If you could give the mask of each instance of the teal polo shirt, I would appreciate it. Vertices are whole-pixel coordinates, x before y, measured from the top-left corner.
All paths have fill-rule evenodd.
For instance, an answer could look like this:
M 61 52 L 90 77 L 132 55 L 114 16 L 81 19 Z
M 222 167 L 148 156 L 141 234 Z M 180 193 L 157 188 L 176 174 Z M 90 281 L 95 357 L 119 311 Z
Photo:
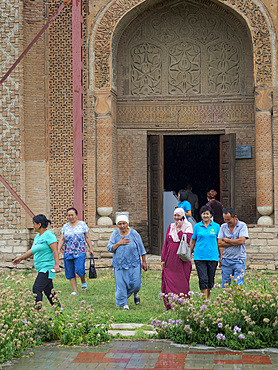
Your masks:
M 202 221 L 194 225 L 192 239 L 196 240 L 194 254 L 194 261 L 200 260 L 215 261 L 219 261 L 218 241 L 217 240 L 218 234 L 220 230 L 220 225 L 215 222 L 211 221 L 207 227 L 204 226 L 203 221 Z
M 34 265 L 37 273 L 41 272 L 45 273 L 48 272 L 49 279 L 54 279 L 57 273 L 50 271 L 54 268 L 55 262 L 53 252 L 49 245 L 53 243 L 57 242 L 56 235 L 49 230 L 46 230 L 41 236 L 39 233 L 35 236 L 33 244 L 30 252 L 34 255 Z

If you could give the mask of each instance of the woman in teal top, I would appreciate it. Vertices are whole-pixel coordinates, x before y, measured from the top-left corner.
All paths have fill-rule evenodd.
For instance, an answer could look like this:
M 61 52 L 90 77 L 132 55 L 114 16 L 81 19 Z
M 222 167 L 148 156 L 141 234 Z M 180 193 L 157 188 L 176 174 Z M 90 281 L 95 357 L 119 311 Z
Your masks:
M 43 290 L 52 306 L 54 303 L 53 298 L 54 294 L 52 278 L 53 280 L 56 276 L 56 272 L 60 272 L 58 253 L 58 245 L 56 237 L 51 231 L 47 230 L 47 226 L 51 223 L 44 215 L 40 214 L 33 218 L 33 224 L 34 230 L 38 232 L 34 239 L 31 249 L 21 256 L 13 260 L 13 264 L 16 265 L 25 259 L 34 256 L 34 265 L 38 275 L 33 286 L 33 292 L 36 296 L 36 302 L 35 306 L 38 310 L 40 307 L 39 302 L 42 302 L 42 294 Z
M 211 290 L 214 285 L 214 278 L 219 259 L 219 251 L 217 238 L 220 230 L 220 225 L 210 220 L 213 215 L 213 211 L 209 206 L 205 205 L 200 210 L 202 221 L 196 224 L 193 229 L 193 234 L 190 243 L 191 253 L 194 249 L 194 262 L 196 267 L 199 280 L 199 285 L 201 292 L 205 294 L 206 299 L 210 300 Z

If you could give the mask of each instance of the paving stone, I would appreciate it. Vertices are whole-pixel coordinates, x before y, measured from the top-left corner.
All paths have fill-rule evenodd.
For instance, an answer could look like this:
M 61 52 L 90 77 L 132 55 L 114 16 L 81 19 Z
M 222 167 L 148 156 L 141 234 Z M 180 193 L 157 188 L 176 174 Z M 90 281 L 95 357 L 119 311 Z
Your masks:
M 178 345 L 166 340 L 142 340 L 123 339 L 119 340 L 114 340 L 96 347 L 84 346 L 69 347 L 60 345 L 47 345 L 32 349 L 33 356 L 20 359 L 3 365 L 3 369 L 29 370 L 38 369 L 42 370 L 89 369 L 185 369 L 227 370 L 231 369 L 236 370 L 259 370 L 278 369 L 278 349 L 251 350 L 245 351 L 234 351 L 223 348 L 214 348 L 203 346 L 192 347 L 187 345 Z

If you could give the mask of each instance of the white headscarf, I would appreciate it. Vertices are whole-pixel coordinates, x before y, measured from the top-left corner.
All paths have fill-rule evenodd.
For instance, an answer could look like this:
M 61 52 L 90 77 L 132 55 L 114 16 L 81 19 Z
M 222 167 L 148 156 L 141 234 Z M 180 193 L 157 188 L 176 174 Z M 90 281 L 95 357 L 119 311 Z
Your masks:
M 184 233 L 193 233 L 193 229 L 191 224 L 186 218 L 184 210 L 181 208 L 176 208 L 174 212 L 174 215 L 177 214 L 184 218 L 180 231 L 181 231 Z M 174 242 L 178 242 L 180 241 L 177 230 L 177 226 L 176 221 L 175 223 L 171 223 L 169 235 L 171 236 Z
M 116 216 L 116 224 L 117 224 L 121 221 L 127 222 L 127 224 L 129 224 L 129 220 L 127 215 L 123 214 L 120 214 Z

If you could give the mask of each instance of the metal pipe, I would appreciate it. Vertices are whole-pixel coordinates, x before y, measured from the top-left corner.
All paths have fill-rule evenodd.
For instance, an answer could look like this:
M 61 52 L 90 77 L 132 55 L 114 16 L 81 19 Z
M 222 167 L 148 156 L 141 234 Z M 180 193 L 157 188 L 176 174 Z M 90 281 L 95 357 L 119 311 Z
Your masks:
M 14 197 L 22 206 L 25 210 L 30 216 L 32 219 L 35 215 L 25 203 L 20 197 L 11 187 L 5 179 L 0 175 L 0 180 L 3 184 Z
M 73 152 L 74 186 L 74 206 L 77 210 L 80 219 L 83 220 L 83 214 L 84 210 L 83 203 L 84 203 L 83 194 L 84 183 L 83 176 L 83 165 L 84 161 L 83 156 L 83 113 L 82 102 L 83 98 L 82 77 L 82 4 L 81 0 L 72 0 L 72 60 L 73 106 Z

